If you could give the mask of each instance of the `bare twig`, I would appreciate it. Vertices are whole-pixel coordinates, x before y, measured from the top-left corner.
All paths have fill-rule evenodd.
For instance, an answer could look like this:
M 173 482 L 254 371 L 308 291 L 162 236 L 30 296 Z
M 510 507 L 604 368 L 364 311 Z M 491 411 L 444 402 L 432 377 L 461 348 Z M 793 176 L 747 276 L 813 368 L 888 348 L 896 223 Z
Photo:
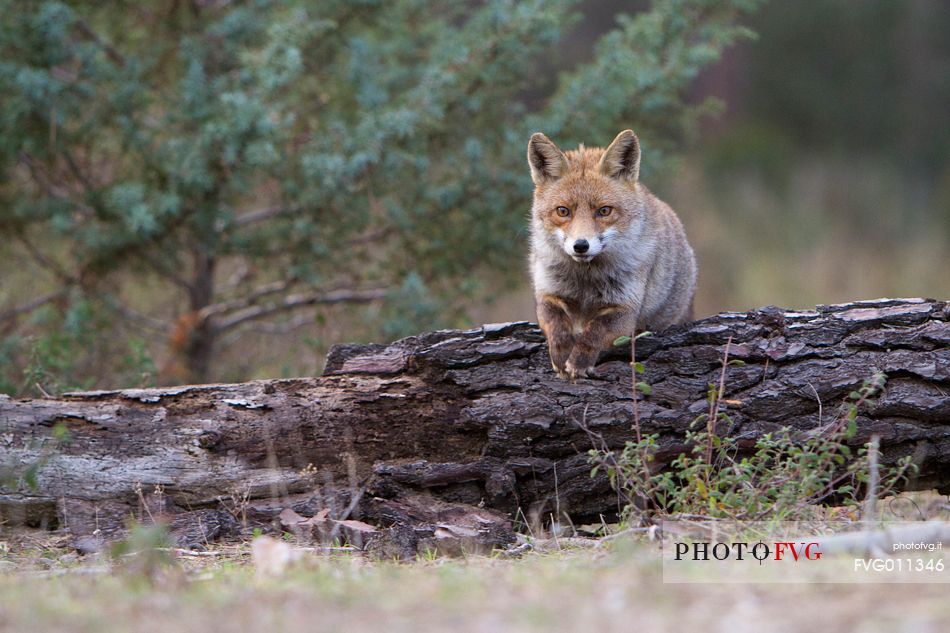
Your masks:
M 731 334 L 727 340 L 724 350 L 722 361 L 718 390 L 710 405 L 707 422 L 707 443 L 705 455 L 705 462 L 711 471 L 712 462 L 713 440 L 717 430 L 717 424 L 719 415 L 720 403 L 724 395 L 726 372 L 728 365 L 728 359 L 732 338 Z M 706 470 L 706 483 L 708 488 L 710 471 Z
M 950 541 L 950 524 L 942 521 L 927 521 L 910 524 L 887 527 L 881 530 L 871 530 L 838 534 L 816 539 L 820 545 L 822 553 L 834 554 L 846 552 L 851 553 L 885 552 L 890 553 L 902 550 L 894 547 L 909 543 L 931 543 L 936 544 Z
M 371 243 L 387 237 L 395 231 L 395 227 L 389 226 L 390 227 L 385 227 L 359 235 L 346 241 L 348 245 L 355 245 Z
M 171 552 L 180 555 L 195 557 L 214 557 L 231 555 L 231 553 L 218 551 L 205 551 L 177 548 L 155 548 L 159 551 Z
M 865 522 L 873 522 L 876 517 L 876 507 L 879 482 L 880 482 L 879 461 L 880 437 L 876 434 L 872 436 L 867 448 L 868 454 L 868 461 L 869 478 L 866 497 L 863 510 L 862 517 Z
M 43 267 L 50 271 L 64 283 L 68 285 L 73 285 L 78 284 L 79 278 L 67 272 L 64 268 L 41 252 L 24 234 L 18 233 L 16 237 L 26 249 L 31 256 Z
M 138 257 L 148 264 L 157 274 L 171 281 L 178 286 L 188 291 L 193 291 L 194 285 L 161 260 L 157 259 L 149 254 L 144 248 L 135 253 Z
M 528 552 L 533 550 L 533 546 L 532 541 L 526 541 L 516 546 L 501 551 L 501 555 L 508 557 L 519 557 Z
M 568 537 L 556 538 L 535 539 L 531 544 L 533 550 L 538 552 L 559 551 L 566 549 L 597 548 L 600 544 L 600 539 L 580 537 Z
M 652 473 L 650 467 L 650 456 L 642 440 L 641 424 L 638 403 L 639 397 L 638 390 L 636 351 L 636 344 L 637 336 L 635 330 L 631 336 L 631 359 L 632 387 L 634 427 L 638 446 L 640 451 L 640 461 L 643 472 L 643 482 L 651 482 Z M 651 501 L 656 506 L 652 485 L 650 490 L 638 490 L 637 494 L 646 508 Z M 646 517 L 642 512 L 639 520 L 643 521 Z M 619 466 L 617 472 L 620 472 Z
M 208 319 L 217 315 L 249 307 L 255 304 L 262 299 L 289 289 L 296 282 L 293 278 L 271 282 L 263 285 L 253 290 L 245 296 L 234 300 L 220 302 L 207 306 L 199 311 L 198 316 L 200 320 Z
M 656 526 L 650 526 L 646 527 L 637 527 L 627 528 L 615 533 L 604 536 L 599 539 L 599 543 L 610 542 L 619 539 L 621 539 L 631 535 L 647 533 L 656 529 Z
M 84 191 L 89 192 L 93 191 L 95 187 L 91 181 L 81 170 L 71 151 L 67 148 L 63 148 L 62 153 L 67 165 L 74 176 L 82 186 Z
M 125 66 L 125 60 L 121 54 L 110 44 L 102 39 L 98 34 L 93 31 L 86 21 L 80 18 L 75 21 L 74 25 L 82 36 L 92 41 L 101 47 L 104 51 L 109 59 L 115 64 L 120 67 Z
M 642 444 L 641 428 L 638 403 L 637 371 L 636 370 L 636 332 L 631 335 L 630 345 L 631 343 L 631 360 L 632 380 L 633 382 L 632 387 L 634 427 L 638 444 Z
M 286 322 L 280 323 L 261 322 L 250 326 L 250 330 L 258 333 L 270 335 L 284 336 L 306 326 L 313 325 L 316 321 L 317 316 L 313 311 L 309 311 Z
M 0 322 L 11 320 L 28 313 L 32 312 L 49 303 L 57 300 L 65 294 L 65 290 L 61 290 L 44 295 L 26 303 L 9 309 L 4 312 L 0 313 Z
M 814 393 L 816 400 L 818 404 L 818 426 L 820 429 L 822 425 L 823 415 L 823 406 L 819 395 L 817 391 L 814 386 L 809 382 L 808 385 Z
M 230 317 L 217 324 L 215 329 L 220 332 L 231 329 L 246 322 L 299 308 L 320 304 L 353 303 L 364 303 L 383 299 L 387 293 L 387 289 L 383 288 L 365 290 L 341 290 L 326 292 L 299 294 L 291 295 L 272 305 L 251 307 L 238 311 Z
M 299 207 L 295 205 L 288 206 L 286 205 L 277 205 L 275 206 L 267 207 L 246 213 L 239 216 L 235 219 L 235 226 L 243 227 L 267 220 L 281 215 L 288 214 L 298 211 Z
M 138 325 L 143 328 L 162 335 L 167 335 L 171 333 L 173 328 L 169 323 L 138 312 L 129 308 L 116 299 L 108 302 L 109 306 L 125 319 L 130 322 Z

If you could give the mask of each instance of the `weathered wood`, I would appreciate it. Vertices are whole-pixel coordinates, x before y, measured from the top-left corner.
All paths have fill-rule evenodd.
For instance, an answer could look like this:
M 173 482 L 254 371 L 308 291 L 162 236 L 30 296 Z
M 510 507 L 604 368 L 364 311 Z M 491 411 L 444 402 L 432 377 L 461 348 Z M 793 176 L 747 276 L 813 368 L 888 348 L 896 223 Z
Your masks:
M 328 507 L 335 518 L 357 518 L 390 528 L 403 552 L 446 536 L 467 536 L 474 545 L 495 545 L 509 538 L 511 519 L 566 513 L 577 523 L 617 512 L 617 497 L 603 477 L 591 478 L 586 451 L 592 446 L 581 422 L 616 447 L 631 437 L 632 390 L 627 348 L 610 352 L 599 363 L 600 378 L 564 383 L 551 370 L 543 337 L 532 323 L 508 323 L 461 331 L 432 332 L 385 345 L 344 345 L 331 350 L 324 377 L 168 388 L 74 393 L 55 400 L 0 400 L 0 462 L 8 471 L 0 489 L 0 512 L 4 521 L 50 526 L 66 524 L 76 535 L 115 533 L 127 518 L 221 508 L 251 525 L 272 520 L 285 507 L 309 517 Z M 909 488 L 950 491 L 950 310 L 946 302 L 918 299 L 884 299 L 796 311 L 773 308 L 714 316 L 638 341 L 638 360 L 644 361 L 652 393 L 638 404 L 644 432 L 660 434 L 661 461 L 680 453 L 688 424 L 705 409 L 708 384 L 717 382 L 724 348 L 731 336 L 730 356 L 746 363 L 726 369 L 726 396 L 736 435 L 750 439 L 786 425 L 804 431 L 832 421 L 846 395 L 879 369 L 889 376 L 882 396 L 859 415 L 857 443 L 879 434 L 884 464 L 912 454 L 921 469 Z M 22 474 L 37 463 L 35 488 Z M 68 429 L 68 440 L 56 441 L 56 428 Z

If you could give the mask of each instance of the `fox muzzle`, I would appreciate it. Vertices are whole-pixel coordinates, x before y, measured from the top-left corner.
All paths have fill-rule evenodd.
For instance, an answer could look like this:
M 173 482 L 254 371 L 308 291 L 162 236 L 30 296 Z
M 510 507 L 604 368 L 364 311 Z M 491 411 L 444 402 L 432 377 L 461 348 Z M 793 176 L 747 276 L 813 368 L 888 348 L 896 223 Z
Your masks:
M 573 238 L 567 237 L 563 242 L 564 251 L 574 260 L 580 262 L 588 262 L 603 251 L 604 245 L 603 240 L 596 236 L 588 238 Z

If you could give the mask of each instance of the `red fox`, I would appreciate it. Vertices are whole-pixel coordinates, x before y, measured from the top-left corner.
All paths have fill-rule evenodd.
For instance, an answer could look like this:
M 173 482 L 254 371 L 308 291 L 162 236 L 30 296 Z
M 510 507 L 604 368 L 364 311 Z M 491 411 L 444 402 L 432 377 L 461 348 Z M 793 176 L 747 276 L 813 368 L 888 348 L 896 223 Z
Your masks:
M 692 306 L 698 266 L 678 217 L 669 206 L 651 194 L 639 181 L 640 145 L 633 131 L 625 130 L 606 148 L 580 148 L 564 153 L 542 133 L 533 134 L 528 145 L 528 160 L 535 187 L 532 206 L 530 264 L 539 322 L 547 340 L 552 365 L 560 377 L 573 381 L 590 374 L 600 352 L 608 348 L 618 336 L 634 334 L 638 330 L 658 330 L 692 319 Z

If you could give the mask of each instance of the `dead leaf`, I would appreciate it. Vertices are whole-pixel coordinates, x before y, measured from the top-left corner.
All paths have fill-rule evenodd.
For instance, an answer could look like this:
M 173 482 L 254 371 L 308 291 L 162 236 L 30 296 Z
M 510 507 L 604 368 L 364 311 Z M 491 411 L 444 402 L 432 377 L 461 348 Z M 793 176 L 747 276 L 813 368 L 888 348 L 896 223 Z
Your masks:
M 357 520 L 333 520 L 334 523 L 358 532 L 369 533 L 375 532 L 378 530 L 373 526 Z
M 330 508 L 324 508 L 312 517 L 306 518 L 290 508 L 286 508 L 279 513 L 279 518 L 282 524 L 286 527 L 312 527 L 321 525 L 325 523 L 330 512 Z
M 261 536 L 254 539 L 251 544 L 252 559 L 258 576 L 277 576 L 282 574 L 290 563 L 294 561 L 299 555 L 285 542 L 266 536 Z
M 279 517 L 281 524 L 287 527 L 290 527 L 296 525 L 305 521 L 306 519 L 290 508 L 286 508 L 280 512 Z
M 478 532 L 476 530 L 469 528 L 460 526 L 445 524 L 440 524 L 435 532 L 435 536 L 438 538 L 447 538 L 451 537 L 460 538 L 473 538 L 478 536 Z
M 325 523 L 330 512 L 330 508 L 325 508 L 312 517 L 303 521 L 304 524 L 311 525 L 317 525 Z

